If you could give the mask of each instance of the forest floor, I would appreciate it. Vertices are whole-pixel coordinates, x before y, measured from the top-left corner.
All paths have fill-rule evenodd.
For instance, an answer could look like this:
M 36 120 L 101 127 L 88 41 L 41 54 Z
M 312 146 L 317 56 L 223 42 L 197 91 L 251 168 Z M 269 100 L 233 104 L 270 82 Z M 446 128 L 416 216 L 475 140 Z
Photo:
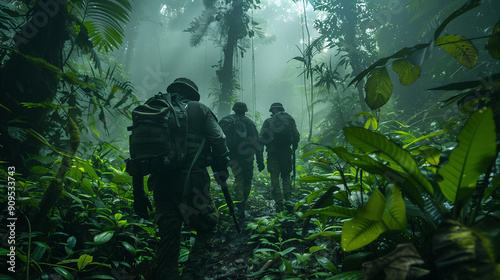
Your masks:
M 257 222 L 260 218 L 265 217 L 274 218 L 279 214 L 275 209 L 274 201 L 268 197 L 263 197 L 267 194 L 252 193 L 247 204 L 251 207 L 247 207 L 246 214 L 246 219 L 242 221 L 238 219 L 240 233 L 238 233 L 231 217 L 227 215 L 219 218 L 225 221 L 219 222 L 217 235 L 214 241 L 215 245 L 214 251 L 210 259 L 207 264 L 207 274 L 204 280 L 229 280 L 252 279 L 258 278 L 248 276 L 262 268 L 255 265 L 251 260 L 254 256 L 254 250 L 258 247 L 258 242 L 253 243 L 252 235 L 256 233 L 255 230 L 246 228 L 248 224 Z

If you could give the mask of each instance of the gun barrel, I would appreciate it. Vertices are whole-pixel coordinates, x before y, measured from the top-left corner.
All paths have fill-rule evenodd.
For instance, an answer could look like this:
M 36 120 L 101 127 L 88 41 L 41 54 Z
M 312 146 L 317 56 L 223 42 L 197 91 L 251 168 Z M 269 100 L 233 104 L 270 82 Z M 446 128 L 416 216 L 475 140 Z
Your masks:
M 231 215 L 232 215 L 236 228 L 238 233 L 240 233 L 239 225 L 238 225 L 234 209 L 234 205 L 229 192 L 228 187 L 226 182 L 220 184 L 222 190 Z

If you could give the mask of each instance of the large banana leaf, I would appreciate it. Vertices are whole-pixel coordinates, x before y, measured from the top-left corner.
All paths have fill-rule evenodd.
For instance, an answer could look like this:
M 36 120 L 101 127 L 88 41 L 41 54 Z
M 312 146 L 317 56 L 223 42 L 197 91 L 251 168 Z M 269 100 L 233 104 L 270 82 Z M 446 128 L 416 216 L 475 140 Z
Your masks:
M 439 184 L 440 189 L 446 198 L 451 202 L 457 203 L 470 197 L 475 188 L 478 177 L 485 172 L 493 159 L 496 155 L 496 142 L 495 125 L 491 108 L 477 110 L 469 119 L 457 138 L 459 144 L 451 153 L 448 161 L 443 167 L 438 170 L 443 179 Z
M 407 184 L 409 183 L 414 187 L 425 191 L 431 194 L 434 193 L 431 183 L 422 175 L 415 161 L 411 156 L 409 152 L 401 148 L 384 136 L 360 127 L 348 127 L 344 129 L 346 138 L 352 145 L 367 153 L 377 153 L 378 157 L 388 162 L 391 170 L 395 174 L 384 174 L 387 176 L 391 176 L 398 181 L 397 184 L 404 188 L 405 192 L 415 194 Z M 408 197 L 413 201 L 417 200 L 420 206 L 422 201 L 413 195 L 414 196 Z
M 407 223 L 407 219 L 405 209 L 405 204 L 398 186 L 392 185 L 388 187 L 387 200 L 384 196 L 377 188 L 375 190 L 367 203 L 363 208 L 359 209 L 353 218 L 343 223 L 341 247 L 346 251 L 354 250 L 362 247 L 374 241 L 379 235 L 388 230 L 397 230 L 406 231 Z
M 123 25 L 128 22 L 132 8 L 129 0 L 83 0 L 75 2 L 76 10 L 83 24 L 87 29 L 90 39 L 97 48 L 106 52 L 118 47 L 122 44 L 124 36 Z

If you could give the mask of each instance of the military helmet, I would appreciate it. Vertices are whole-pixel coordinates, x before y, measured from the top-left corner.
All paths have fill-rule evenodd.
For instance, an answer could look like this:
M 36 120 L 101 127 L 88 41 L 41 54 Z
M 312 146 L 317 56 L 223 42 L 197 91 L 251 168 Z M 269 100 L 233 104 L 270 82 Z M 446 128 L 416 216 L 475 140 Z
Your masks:
M 198 91 L 198 88 L 194 82 L 189 79 L 185 78 L 178 78 L 176 79 L 167 88 L 167 92 L 172 93 L 176 93 L 185 95 L 185 97 L 191 100 L 195 101 L 199 101 L 200 99 L 200 95 Z
M 270 113 L 272 110 L 273 109 L 278 109 L 280 111 L 285 111 L 285 110 L 282 104 L 278 102 L 276 102 L 272 104 L 269 110 Z
M 246 112 L 248 111 L 246 103 L 242 102 L 237 102 L 233 105 L 232 110 L 235 111 Z

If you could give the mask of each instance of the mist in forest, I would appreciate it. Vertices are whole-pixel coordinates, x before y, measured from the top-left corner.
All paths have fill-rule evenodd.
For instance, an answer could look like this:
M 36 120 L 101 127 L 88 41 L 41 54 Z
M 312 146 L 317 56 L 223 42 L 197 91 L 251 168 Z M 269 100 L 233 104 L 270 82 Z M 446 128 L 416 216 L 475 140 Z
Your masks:
M 133 19 L 139 17 L 143 20 L 132 21 L 128 24 L 126 40 L 134 37 L 133 50 L 117 50 L 117 57 L 124 58 L 123 53 L 132 51 L 134 55 L 127 61 L 122 61 L 137 89 L 137 95 L 141 102 L 160 91 L 165 92 L 166 86 L 178 77 L 188 77 L 198 85 L 201 95 L 201 102 L 211 106 L 214 99 L 209 96 L 215 75 L 215 68 L 222 59 L 222 48 L 214 44 L 209 36 L 198 47 L 190 47 L 190 33 L 184 31 L 192 20 L 202 12 L 203 7 L 201 1 L 196 1 L 190 4 L 181 12 L 177 11 L 173 12 L 171 6 L 157 2 L 139 4 L 141 16 L 134 14 Z M 302 48 L 301 9 L 299 5 L 289 1 L 262 1 L 263 8 L 254 10 L 253 17 L 265 33 L 266 38 L 254 37 L 255 75 L 255 108 L 252 93 L 252 47 L 235 55 L 235 68 L 240 89 L 235 92 L 235 101 L 246 102 L 250 110 L 246 115 L 253 115 L 253 108 L 264 118 L 269 116 L 269 105 L 274 102 L 282 102 L 285 108 L 299 119 L 306 117 L 301 111 L 305 110 L 303 100 L 295 92 L 303 80 L 298 76 L 301 70 L 301 63 L 289 60 L 300 54 L 298 48 Z M 316 17 L 309 5 L 307 11 L 310 15 L 308 19 L 311 31 L 317 36 L 312 27 L 313 21 Z
M 189 77 L 199 86 L 202 101 L 214 109 L 217 79 L 215 73 L 223 59 L 222 46 L 213 41 L 214 36 L 206 36 L 200 45 L 195 47 L 190 46 L 190 33 L 185 32 L 191 21 L 203 12 L 202 1 L 194 1 L 185 5 L 168 1 L 135 2 L 134 12 L 125 29 L 126 33 L 124 48 L 116 51 L 117 61 L 123 65 L 137 89 L 137 97 L 142 101 L 160 91 L 164 92 L 167 85 L 178 77 Z M 300 74 L 304 71 L 302 63 L 292 58 L 299 56 L 307 43 L 306 29 L 303 20 L 304 10 L 301 2 L 285 1 L 262 1 L 260 8 L 248 12 L 265 34 L 265 39 L 254 35 L 253 46 L 256 77 L 252 78 L 252 45 L 247 46 L 245 51 L 237 50 L 234 59 L 235 78 L 240 87 L 234 93 L 234 101 L 243 101 L 250 107 L 247 115 L 264 119 L 269 116 L 269 105 L 274 102 L 282 102 L 285 108 L 295 116 L 301 132 L 307 134 L 308 127 L 307 104 L 304 91 L 304 78 Z M 440 1 L 431 7 L 421 8 L 421 13 L 434 9 L 443 8 L 440 16 L 415 17 L 418 11 L 412 11 L 408 1 L 389 0 L 360 3 L 356 8 L 360 13 L 375 10 L 363 23 L 367 30 L 376 29 L 377 41 L 370 43 L 373 50 L 364 49 L 363 42 L 358 46 L 347 46 L 347 50 L 366 53 L 360 66 L 356 67 L 347 63 L 337 68 L 338 76 L 349 78 L 337 82 L 336 94 L 339 98 L 349 96 L 356 102 L 344 114 L 342 123 L 361 121 L 353 115 L 363 110 L 355 86 L 346 87 L 350 80 L 359 73 L 354 71 L 375 62 L 378 58 L 390 55 L 403 48 L 431 41 L 433 31 L 444 18 L 444 14 L 463 5 L 460 1 Z M 435 86 L 474 77 L 485 70 L 480 67 L 470 70 L 459 69 L 451 75 L 444 70 L 440 72 L 447 80 L 440 80 L 435 71 L 422 71 L 420 79 L 411 86 L 404 86 L 397 82 L 398 78 L 394 72 L 390 73 L 393 84 L 393 101 L 381 110 L 396 110 L 413 115 L 423 108 L 427 108 L 440 97 L 428 90 L 428 81 L 433 80 Z M 496 19 L 487 11 L 465 13 L 445 29 L 446 34 L 459 34 L 468 38 L 475 37 L 481 28 L 492 28 Z M 346 53 L 335 47 L 329 49 L 325 46 L 324 50 L 313 57 L 314 64 L 330 63 L 335 67 Z M 313 22 L 317 19 L 324 19 L 326 13 L 314 9 L 310 3 L 306 7 L 307 26 L 312 41 L 320 36 Z M 331 116 L 332 105 L 327 102 L 316 102 L 315 107 L 316 121 L 313 131 L 321 130 L 320 121 Z M 443 60 L 446 52 L 435 48 L 423 63 L 435 70 Z M 314 88 L 317 93 L 325 89 Z M 485 3 L 482 8 L 492 6 Z M 251 91 L 255 81 L 255 92 Z M 484 20 L 477 18 L 484 14 Z M 472 21 L 478 25 L 466 24 Z

